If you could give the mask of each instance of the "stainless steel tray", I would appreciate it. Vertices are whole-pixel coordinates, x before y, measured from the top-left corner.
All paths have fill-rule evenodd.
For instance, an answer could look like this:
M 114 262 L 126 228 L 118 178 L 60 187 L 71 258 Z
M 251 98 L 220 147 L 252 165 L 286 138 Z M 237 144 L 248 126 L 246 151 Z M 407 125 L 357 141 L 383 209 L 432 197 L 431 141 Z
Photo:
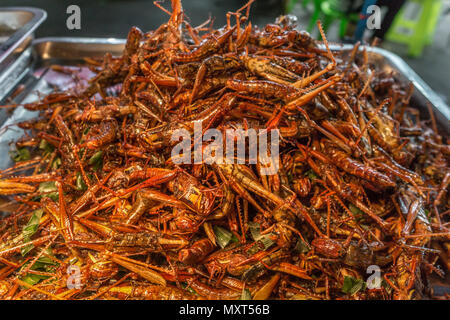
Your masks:
M 16 69 L 11 70 L 20 81 L 23 91 L 13 99 L 15 103 L 28 103 L 38 99 L 38 92 L 41 96 L 51 92 L 54 86 L 68 89 L 72 84 L 72 76 L 54 72 L 49 67 L 55 64 L 80 68 L 86 79 L 90 76 L 89 71 L 82 67 L 84 57 L 99 58 L 108 52 L 116 56 L 121 54 L 124 48 L 125 40 L 112 38 L 107 39 L 99 38 L 43 38 L 34 40 L 32 44 L 16 61 Z M 450 133 L 450 109 L 436 93 L 398 56 L 382 49 L 376 48 L 367 48 L 370 62 L 377 65 L 380 69 L 393 72 L 395 77 L 401 81 L 412 82 L 415 88 L 412 102 L 420 111 L 423 118 L 428 118 L 427 102 L 432 106 L 439 126 L 447 137 Z M 0 155 L 7 154 L 10 149 L 10 143 L 22 135 L 23 131 L 11 127 L 12 124 L 34 117 L 37 113 L 28 111 L 21 107 L 17 107 L 12 114 L 7 114 L 4 109 L 0 111 Z M 0 170 L 11 165 L 9 157 L 0 157 Z M 331 50 L 351 50 L 353 46 L 345 45 L 343 46 L 333 46 Z M 12 76 L 7 74 L 0 74 L 0 78 Z
M 22 53 L 30 44 L 34 37 L 34 30 L 45 20 L 47 15 L 44 10 L 28 7 L 0 7 L 0 74 L 10 74 L 9 78 L 0 77 L 0 100 L 4 97 L 7 92 L 16 84 L 14 80 L 18 78 L 18 76 L 10 77 L 15 73 L 7 70 L 18 70 L 16 60 L 20 57 Z
M 0 9 L 0 64 L 12 52 L 27 38 L 31 35 L 38 26 L 45 20 L 47 15 L 44 10 L 30 7 L 5 7 Z

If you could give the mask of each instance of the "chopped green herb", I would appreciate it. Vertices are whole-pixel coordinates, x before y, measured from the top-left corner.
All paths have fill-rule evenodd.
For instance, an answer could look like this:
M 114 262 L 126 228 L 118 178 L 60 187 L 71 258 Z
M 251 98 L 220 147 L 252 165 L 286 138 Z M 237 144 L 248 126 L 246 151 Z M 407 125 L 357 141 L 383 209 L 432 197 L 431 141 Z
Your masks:
M 88 161 L 88 163 L 94 167 L 92 168 L 96 171 L 101 168 L 103 160 L 102 155 L 103 157 L 103 151 L 97 151 Z
M 300 239 L 299 238 L 293 250 L 293 251 L 297 253 L 305 253 L 309 251 L 310 251 L 310 247 L 304 242 Z
M 246 288 L 244 288 L 241 295 L 240 300 L 252 300 L 252 296 L 250 290 Z
M 99 151 L 95 153 L 88 161 L 89 164 L 92 165 L 101 160 L 102 158 L 103 151 Z
M 232 239 L 231 237 L 230 242 L 234 243 L 238 243 L 239 241 L 239 240 L 234 233 L 233 235 L 232 233 Z
M 28 273 L 22 277 L 21 280 L 31 285 L 34 285 L 40 282 L 40 281 L 48 278 L 48 276 L 40 275 L 29 273 Z
M 181 282 L 181 287 L 191 293 L 195 295 L 198 295 L 196 291 L 193 288 L 189 287 L 187 283 L 183 282 L 182 284 Z
M 357 207 L 352 204 L 349 205 L 349 210 L 354 214 L 356 219 L 359 220 L 363 218 L 364 218 L 364 212 Z
M 430 211 L 428 209 L 424 209 L 425 213 L 426 216 L 428 221 L 430 222 L 431 221 L 430 216 Z
M 58 190 L 57 189 L 55 181 L 46 181 L 48 182 L 44 182 L 40 183 L 38 190 L 39 192 L 44 193 L 54 192 Z
M 249 248 L 247 252 L 249 255 L 253 255 L 263 250 L 264 250 L 264 246 L 258 241 L 259 242 L 255 242 L 252 247 Z
M 46 256 L 42 256 L 31 266 L 30 270 L 45 272 L 50 273 L 54 273 L 59 264 Z M 31 285 L 34 285 L 38 283 L 42 280 L 49 278 L 48 276 L 44 275 L 37 275 L 32 273 L 28 273 L 22 277 L 21 280 Z M 22 270 L 28 267 L 29 263 L 27 262 L 22 268 Z M 47 250 L 47 255 L 52 255 L 51 250 Z
M 263 247 L 263 251 L 267 249 L 274 244 L 274 243 L 271 238 L 271 233 L 262 235 L 261 232 L 259 223 L 251 222 L 249 224 L 249 229 L 253 240 Z
M 76 189 L 80 191 L 82 191 L 87 190 L 87 186 L 84 181 L 82 176 L 81 173 L 79 173 L 77 174 L 76 183 Z
M 10 152 L 10 155 L 13 161 L 17 162 L 22 161 L 30 160 L 31 158 L 30 151 L 26 148 L 21 148 L 14 151 Z
M 219 226 L 214 226 L 214 231 L 217 241 L 217 242 L 222 249 L 226 247 L 231 240 L 233 235 L 231 232 Z
M 47 197 L 55 201 L 57 201 L 59 198 L 59 194 L 55 181 L 50 181 L 46 182 L 42 182 L 39 186 L 38 191 L 41 193 L 42 197 Z
M 253 239 L 253 240 L 257 240 L 261 237 L 260 228 L 260 224 L 255 222 L 249 222 L 249 227 L 250 233 Z
M 51 165 L 51 168 L 54 169 L 58 169 L 61 165 L 62 163 L 61 158 L 58 157 L 54 159 Z
M 312 180 L 314 180 L 318 178 L 318 176 L 313 172 L 315 171 L 309 170 L 306 173 L 305 171 L 305 176 L 309 177 Z
M 391 293 L 393 289 L 392 288 L 385 279 L 382 279 L 381 282 L 381 286 L 385 289 L 388 294 L 390 294 Z
M 347 293 L 351 295 L 353 295 L 360 291 L 360 290 L 364 290 L 366 286 L 365 282 L 361 279 L 356 279 L 350 276 L 345 276 L 344 281 L 343 287 L 342 288 L 342 292 Z
M 23 229 L 23 234 L 24 238 L 28 238 L 30 237 L 37 231 L 41 217 L 42 217 L 43 211 L 42 209 L 38 209 L 34 211 L 27 224 Z
M 78 152 L 78 157 L 81 159 L 83 157 L 85 150 L 85 148 L 80 148 Z
M 43 155 L 45 155 L 53 152 L 54 148 L 51 144 L 50 144 L 44 139 L 43 139 L 40 141 L 39 148 L 40 149 L 44 151 Z
M 43 209 L 39 209 L 34 211 L 31 217 L 26 226 L 25 225 L 22 232 L 24 244 L 25 243 L 31 242 L 31 238 L 34 233 L 38 230 L 39 224 L 41 218 L 43 213 Z M 34 248 L 34 244 L 30 244 L 22 248 L 21 252 L 22 256 L 24 256 Z
M 264 250 L 268 249 L 270 247 L 274 244 L 274 241 L 268 236 L 270 235 L 264 235 L 256 242 L 259 243 L 263 246 Z

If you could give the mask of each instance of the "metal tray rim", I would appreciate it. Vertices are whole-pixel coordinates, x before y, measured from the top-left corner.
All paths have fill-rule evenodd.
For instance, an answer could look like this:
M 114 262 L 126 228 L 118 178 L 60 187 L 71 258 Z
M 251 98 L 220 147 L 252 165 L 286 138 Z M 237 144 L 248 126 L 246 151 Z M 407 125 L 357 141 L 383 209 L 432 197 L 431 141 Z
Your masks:
M 42 37 L 33 40 L 32 45 L 35 45 L 40 43 L 51 42 L 59 42 L 79 44 L 110 44 L 114 45 L 121 44 L 125 44 L 127 39 L 119 38 L 104 38 L 82 37 Z

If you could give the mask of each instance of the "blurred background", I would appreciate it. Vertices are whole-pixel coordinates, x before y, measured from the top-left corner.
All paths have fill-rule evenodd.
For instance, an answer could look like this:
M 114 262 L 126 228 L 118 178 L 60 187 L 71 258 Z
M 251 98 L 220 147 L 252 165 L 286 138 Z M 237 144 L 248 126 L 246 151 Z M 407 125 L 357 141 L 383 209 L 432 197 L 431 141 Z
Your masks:
M 373 36 L 382 37 L 381 46 L 399 55 L 450 105 L 450 0 L 292 0 L 256 0 L 251 9 L 251 23 L 262 26 L 274 21 L 277 16 L 287 13 L 297 16 L 299 28 L 309 31 L 317 37 L 315 22 L 318 18 L 325 24 L 328 40 L 336 42 L 354 42 L 358 40 L 373 41 Z M 0 6 L 29 6 L 41 8 L 48 12 L 47 20 L 36 30 L 36 37 L 62 36 L 75 37 L 108 37 L 125 38 L 130 27 L 137 26 L 144 31 L 154 29 L 167 20 L 168 15 L 153 5 L 153 0 L 0 0 Z M 214 27 L 220 27 L 226 23 L 225 14 L 229 11 L 235 11 L 247 2 L 239 0 L 183 0 L 183 8 L 192 25 L 197 25 L 214 16 Z M 382 29 L 375 32 L 364 29 L 366 23 L 361 21 L 367 17 L 365 8 L 371 4 L 377 4 L 381 9 Z M 66 8 L 74 3 L 81 8 L 81 30 L 69 30 L 66 26 L 67 15 Z M 170 7 L 170 0 L 165 0 L 164 7 Z

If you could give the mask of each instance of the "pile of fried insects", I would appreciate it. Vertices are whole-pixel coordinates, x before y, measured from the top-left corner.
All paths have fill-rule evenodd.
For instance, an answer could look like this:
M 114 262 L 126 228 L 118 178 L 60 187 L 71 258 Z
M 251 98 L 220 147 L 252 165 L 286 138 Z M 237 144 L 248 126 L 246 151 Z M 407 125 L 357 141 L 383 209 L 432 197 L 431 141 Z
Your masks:
M 425 112 L 425 121 L 410 103 L 413 88 L 371 64 L 366 47 L 357 44 L 351 51 L 331 51 L 321 28 L 322 41 L 313 40 L 308 33 L 296 29 L 295 21 L 287 15 L 261 29 L 249 23 L 250 2 L 235 12 L 228 12 L 226 26 L 213 30 L 210 21 L 193 28 L 184 17 L 180 0 L 172 0 L 169 21 L 154 31 L 144 32 L 132 27 L 121 57 L 105 56 L 103 60 L 85 59 L 96 74 L 81 91 L 55 91 L 37 102 L 19 106 L 39 113 L 39 117 L 18 124 L 27 134 L 15 143 L 14 166 L 0 172 L 1 208 L 11 208 L 0 223 L 0 299 L 414 299 L 432 297 L 429 276 L 444 277 L 449 267 L 448 189 L 450 149 L 445 136 L 440 135 L 433 115 Z M 221 132 L 238 128 L 258 130 L 258 134 L 279 132 L 279 170 L 266 175 L 261 159 L 240 158 L 241 162 L 175 163 L 171 150 L 180 142 L 171 137 L 180 128 L 193 135 L 195 125 Z M 202 149 L 211 141 L 200 141 Z M 236 140 L 250 138 L 236 135 Z

